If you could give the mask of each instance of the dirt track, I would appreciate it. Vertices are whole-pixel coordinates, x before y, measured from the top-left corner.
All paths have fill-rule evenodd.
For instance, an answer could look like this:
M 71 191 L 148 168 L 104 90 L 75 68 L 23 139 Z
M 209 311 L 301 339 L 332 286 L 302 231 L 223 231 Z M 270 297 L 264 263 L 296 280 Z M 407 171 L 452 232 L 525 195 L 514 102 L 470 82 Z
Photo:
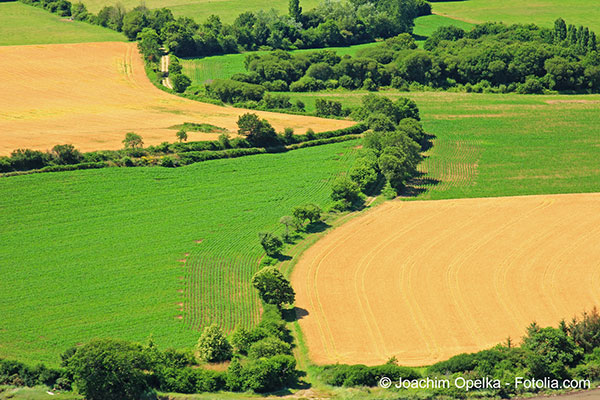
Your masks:
M 462 352 L 470 352 L 492 347 L 510 337 L 518 343 L 528 324 L 534 321 L 543 326 L 555 325 L 563 318 L 568 319 L 600 303 L 600 194 L 559 195 L 410 202 L 395 201 L 387 203 L 334 230 L 305 252 L 293 271 L 292 284 L 297 293 L 296 305 L 309 313 L 299 320 L 312 358 L 315 363 L 355 363 L 378 364 L 395 355 L 401 364 L 414 366 L 430 364 Z
M 142 60 L 134 43 L 107 42 L 78 44 L 15 46 L 0 47 L 0 69 L 2 76 L 0 87 L 0 155 L 6 155 L 16 148 L 48 149 L 56 144 L 71 143 L 82 150 L 113 149 L 121 148 L 125 133 L 132 131 L 142 135 L 145 144 L 157 144 L 164 141 L 174 142 L 176 130 L 169 127 L 185 122 L 209 123 L 235 132 L 237 117 L 247 110 L 201 103 L 173 96 L 154 87 L 146 77 Z M 288 126 L 303 134 L 309 126 L 317 132 L 351 126 L 353 122 L 264 112 L 255 112 L 271 122 L 278 131 Z M 190 140 L 213 140 L 219 134 L 190 133 Z

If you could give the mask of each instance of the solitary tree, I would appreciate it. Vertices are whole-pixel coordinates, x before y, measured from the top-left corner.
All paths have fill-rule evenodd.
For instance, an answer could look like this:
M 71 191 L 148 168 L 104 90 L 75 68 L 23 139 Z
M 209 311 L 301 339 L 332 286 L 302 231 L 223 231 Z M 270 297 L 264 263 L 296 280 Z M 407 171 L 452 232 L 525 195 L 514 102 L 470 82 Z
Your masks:
M 183 74 L 176 74 L 170 78 L 172 82 L 174 90 L 179 93 L 183 93 L 191 84 L 191 80 L 190 78 Z
M 176 134 L 176 136 L 180 142 L 187 141 L 188 137 L 187 133 L 184 129 L 180 129 Z
M 219 327 L 215 323 L 213 325 L 206 327 L 199 339 L 197 347 L 199 357 L 204 361 L 213 362 L 219 362 L 229 360 L 232 355 L 232 349 L 230 344 Z
M 286 303 L 289 304 L 293 303 L 295 299 L 295 293 L 290 283 L 276 267 L 265 267 L 259 271 L 253 276 L 252 281 L 253 286 L 258 290 L 261 298 L 265 303 L 277 305 L 279 307 Z
M 131 149 L 139 148 L 143 146 L 143 140 L 141 136 L 136 134 L 132 132 L 128 132 L 130 133 L 126 133 L 125 139 L 121 142 L 124 144 L 125 148 L 133 148 Z
M 322 211 L 318 205 L 312 204 L 306 204 L 304 205 L 295 207 L 292 212 L 297 227 L 302 228 L 308 219 L 310 224 L 317 222 L 321 220 L 321 213 Z
M 289 229 L 292 224 L 293 226 L 293 220 L 291 216 L 284 216 L 282 217 L 281 217 L 279 222 L 285 226 L 285 232 L 283 237 L 287 242 L 289 239 Z
M 283 244 L 281 240 L 276 236 L 270 233 L 259 233 L 259 238 L 262 246 L 268 256 L 276 256 L 280 254 Z
M 273 145 L 277 143 L 277 134 L 271 125 L 265 119 L 261 120 L 256 114 L 246 113 L 239 117 L 237 124 L 238 126 L 238 133 L 241 135 L 246 136 L 247 139 L 253 146 L 262 147 Z

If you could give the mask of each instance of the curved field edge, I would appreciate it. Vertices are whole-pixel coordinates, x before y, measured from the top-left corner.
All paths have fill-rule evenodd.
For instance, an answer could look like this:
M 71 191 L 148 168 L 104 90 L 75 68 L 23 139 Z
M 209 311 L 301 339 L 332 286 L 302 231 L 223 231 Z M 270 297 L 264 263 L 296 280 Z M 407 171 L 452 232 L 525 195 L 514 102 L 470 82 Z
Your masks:
M 543 326 L 556 324 L 561 318 L 569 318 L 600 303 L 600 297 L 592 290 L 600 281 L 595 261 L 600 255 L 595 242 L 600 234 L 598 216 L 600 194 L 572 194 L 566 195 L 513 197 L 413 202 L 389 202 L 332 231 L 304 254 L 292 274 L 292 282 L 297 294 L 296 306 L 303 310 L 299 322 L 312 361 L 316 363 L 355 363 L 378 364 L 395 355 L 402 365 L 428 365 L 459 353 L 476 351 L 491 347 L 507 338 L 520 339 L 528 324 L 534 320 Z
M 67 18 L 62 18 L 45 10 L 17 2 L 0 2 L 0 46 L 31 45 L 114 41 L 124 42 L 127 38 L 123 34 L 106 28 L 78 21 L 72 21 Z
M 426 153 L 427 157 L 419 167 L 425 174 L 415 181 L 409 199 L 446 199 L 547 194 L 600 192 L 600 169 L 597 162 L 600 157 L 600 137 L 597 133 L 597 127 L 600 123 L 600 95 L 534 95 L 433 92 L 401 92 L 393 89 L 379 92 L 391 98 L 406 97 L 413 99 L 419 106 L 423 126 L 428 133 L 436 136 L 433 147 Z M 302 100 L 310 111 L 314 110 L 314 101 L 319 98 L 341 101 L 346 106 L 358 106 L 365 91 L 337 91 L 313 93 L 291 93 L 292 101 Z
M 47 150 L 58 144 L 69 143 L 84 151 L 120 149 L 125 133 L 133 131 L 143 137 L 145 145 L 155 145 L 165 141 L 172 142 L 176 139 L 176 126 L 187 122 L 212 124 L 233 132 L 237 131 L 237 117 L 243 113 L 252 112 L 269 121 L 278 132 L 289 126 L 301 134 L 311 127 L 316 133 L 351 126 L 355 122 L 241 109 L 198 102 L 169 94 L 155 87 L 149 80 L 135 43 L 104 42 L 100 43 L 0 47 L 0 70 L 4 72 L 3 95 L 0 99 L 0 129 L 1 135 L 0 154 L 8 154 L 16 148 Z M 219 134 L 189 132 L 189 140 L 215 140 Z
M 57 365 L 58 355 L 68 347 L 95 337 L 113 337 L 142 342 L 151 335 L 159 346 L 192 347 L 208 317 L 228 331 L 238 324 L 251 325 L 258 319 L 258 298 L 249 288 L 250 277 L 257 269 L 261 253 L 257 232 L 281 229 L 277 221 L 297 205 L 313 201 L 325 208 L 330 204 L 328 180 L 348 170 L 354 157 L 356 141 L 350 141 L 302 149 L 289 153 L 259 155 L 227 160 L 214 160 L 175 169 L 161 168 L 114 168 L 20 176 L 0 179 L 0 214 L 2 218 L 0 252 L 0 302 L 4 317 L 0 325 L 0 356 Z M 231 287 L 230 276 L 238 280 Z

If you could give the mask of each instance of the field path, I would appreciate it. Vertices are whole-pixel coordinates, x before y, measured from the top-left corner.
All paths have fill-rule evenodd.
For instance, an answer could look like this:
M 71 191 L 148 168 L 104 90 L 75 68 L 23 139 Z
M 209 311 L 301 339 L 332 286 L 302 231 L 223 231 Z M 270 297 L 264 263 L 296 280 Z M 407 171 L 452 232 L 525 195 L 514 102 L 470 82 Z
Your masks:
M 161 58 L 161 72 L 166 73 L 168 73 L 169 69 L 169 55 L 163 55 Z M 162 81 L 162 85 L 170 89 L 174 89 L 171 83 L 170 77 L 166 76 Z
M 175 142 L 176 125 L 186 122 L 208 123 L 236 132 L 238 116 L 249 110 L 206 104 L 171 95 L 155 87 L 146 76 L 143 61 L 139 54 L 135 43 L 107 42 L 99 43 L 17 46 L 0 46 L 0 69 L 2 76 L 0 87 L 0 155 L 6 155 L 16 148 L 49 149 L 58 144 L 70 143 L 84 151 L 121 148 L 125 133 L 132 131 L 141 135 L 146 145 L 154 145 L 166 141 Z M 317 132 L 341 128 L 353 125 L 353 121 L 345 121 L 258 111 L 251 111 L 268 120 L 279 131 L 291 126 L 299 134 L 310 128 Z M 190 140 L 215 140 L 219 135 L 190 132 Z
M 296 306 L 303 309 L 300 321 L 312 361 L 316 363 L 352 363 L 379 364 L 394 356 L 404 365 L 418 366 L 434 363 L 463 352 L 473 352 L 491 347 L 510 338 L 518 342 L 531 322 L 535 321 L 542 326 L 555 325 L 563 318 L 568 319 L 600 304 L 600 194 L 568 194 L 432 201 L 388 202 L 333 230 L 305 252 L 293 271 L 292 283 L 297 295 Z

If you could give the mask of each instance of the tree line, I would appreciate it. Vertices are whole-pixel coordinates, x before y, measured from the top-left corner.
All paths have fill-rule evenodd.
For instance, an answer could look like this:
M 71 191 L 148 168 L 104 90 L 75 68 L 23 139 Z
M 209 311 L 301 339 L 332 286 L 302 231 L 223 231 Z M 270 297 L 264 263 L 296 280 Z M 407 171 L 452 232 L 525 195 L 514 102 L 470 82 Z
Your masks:
M 69 16 L 76 20 L 85 21 L 122 32 L 131 40 L 136 40 L 142 32 L 157 39 L 159 47 L 163 46 L 171 53 L 182 57 L 203 56 L 252 50 L 312 48 L 334 46 L 345 46 L 372 41 L 377 38 L 384 38 L 412 31 L 414 17 L 431 13 L 431 7 L 423 0 L 351 0 L 347 2 L 337 2 L 323 1 L 314 9 L 303 11 L 298 0 L 290 0 L 288 13 L 280 16 L 275 10 L 240 13 L 232 24 L 224 24 L 217 15 L 211 15 L 204 22 L 199 23 L 188 17 L 175 18 L 171 10 L 164 8 L 150 10 L 142 4 L 128 11 L 121 5 L 105 6 L 95 15 L 89 12 L 83 3 L 72 3 L 67 0 L 19 0 L 25 3 L 45 8 L 62 16 Z M 153 50 L 146 56 L 152 56 Z
M 426 41 L 423 49 L 419 49 L 412 36 L 405 33 L 387 39 L 379 44 L 359 50 L 355 57 L 348 55 L 341 57 L 329 50 L 297 54 L 280 50 L 265 54 L 248 54 L 243 62 L 247 72 L 233 75 L 230 81 L 216 81 L 206 87 L 210 93 L 213 86 L 240 85 L 242 94 L 247 87 L 257 92 L 263 90 L 301 92 L 340 88 L 376 91 L 381 87 L 392 87 L 404 90 L 429 88 L 486 92 L 542 93 L 547 90 L 596 92 L 600 90 L 600 57 L 596 35 L 588 27 L 568 25 L 559 17 L 553 29 L 530 25 L 507 25 L 500 23 L 488 23 L 477 25 L 470 32 L 453 26 L 439 27 Z

